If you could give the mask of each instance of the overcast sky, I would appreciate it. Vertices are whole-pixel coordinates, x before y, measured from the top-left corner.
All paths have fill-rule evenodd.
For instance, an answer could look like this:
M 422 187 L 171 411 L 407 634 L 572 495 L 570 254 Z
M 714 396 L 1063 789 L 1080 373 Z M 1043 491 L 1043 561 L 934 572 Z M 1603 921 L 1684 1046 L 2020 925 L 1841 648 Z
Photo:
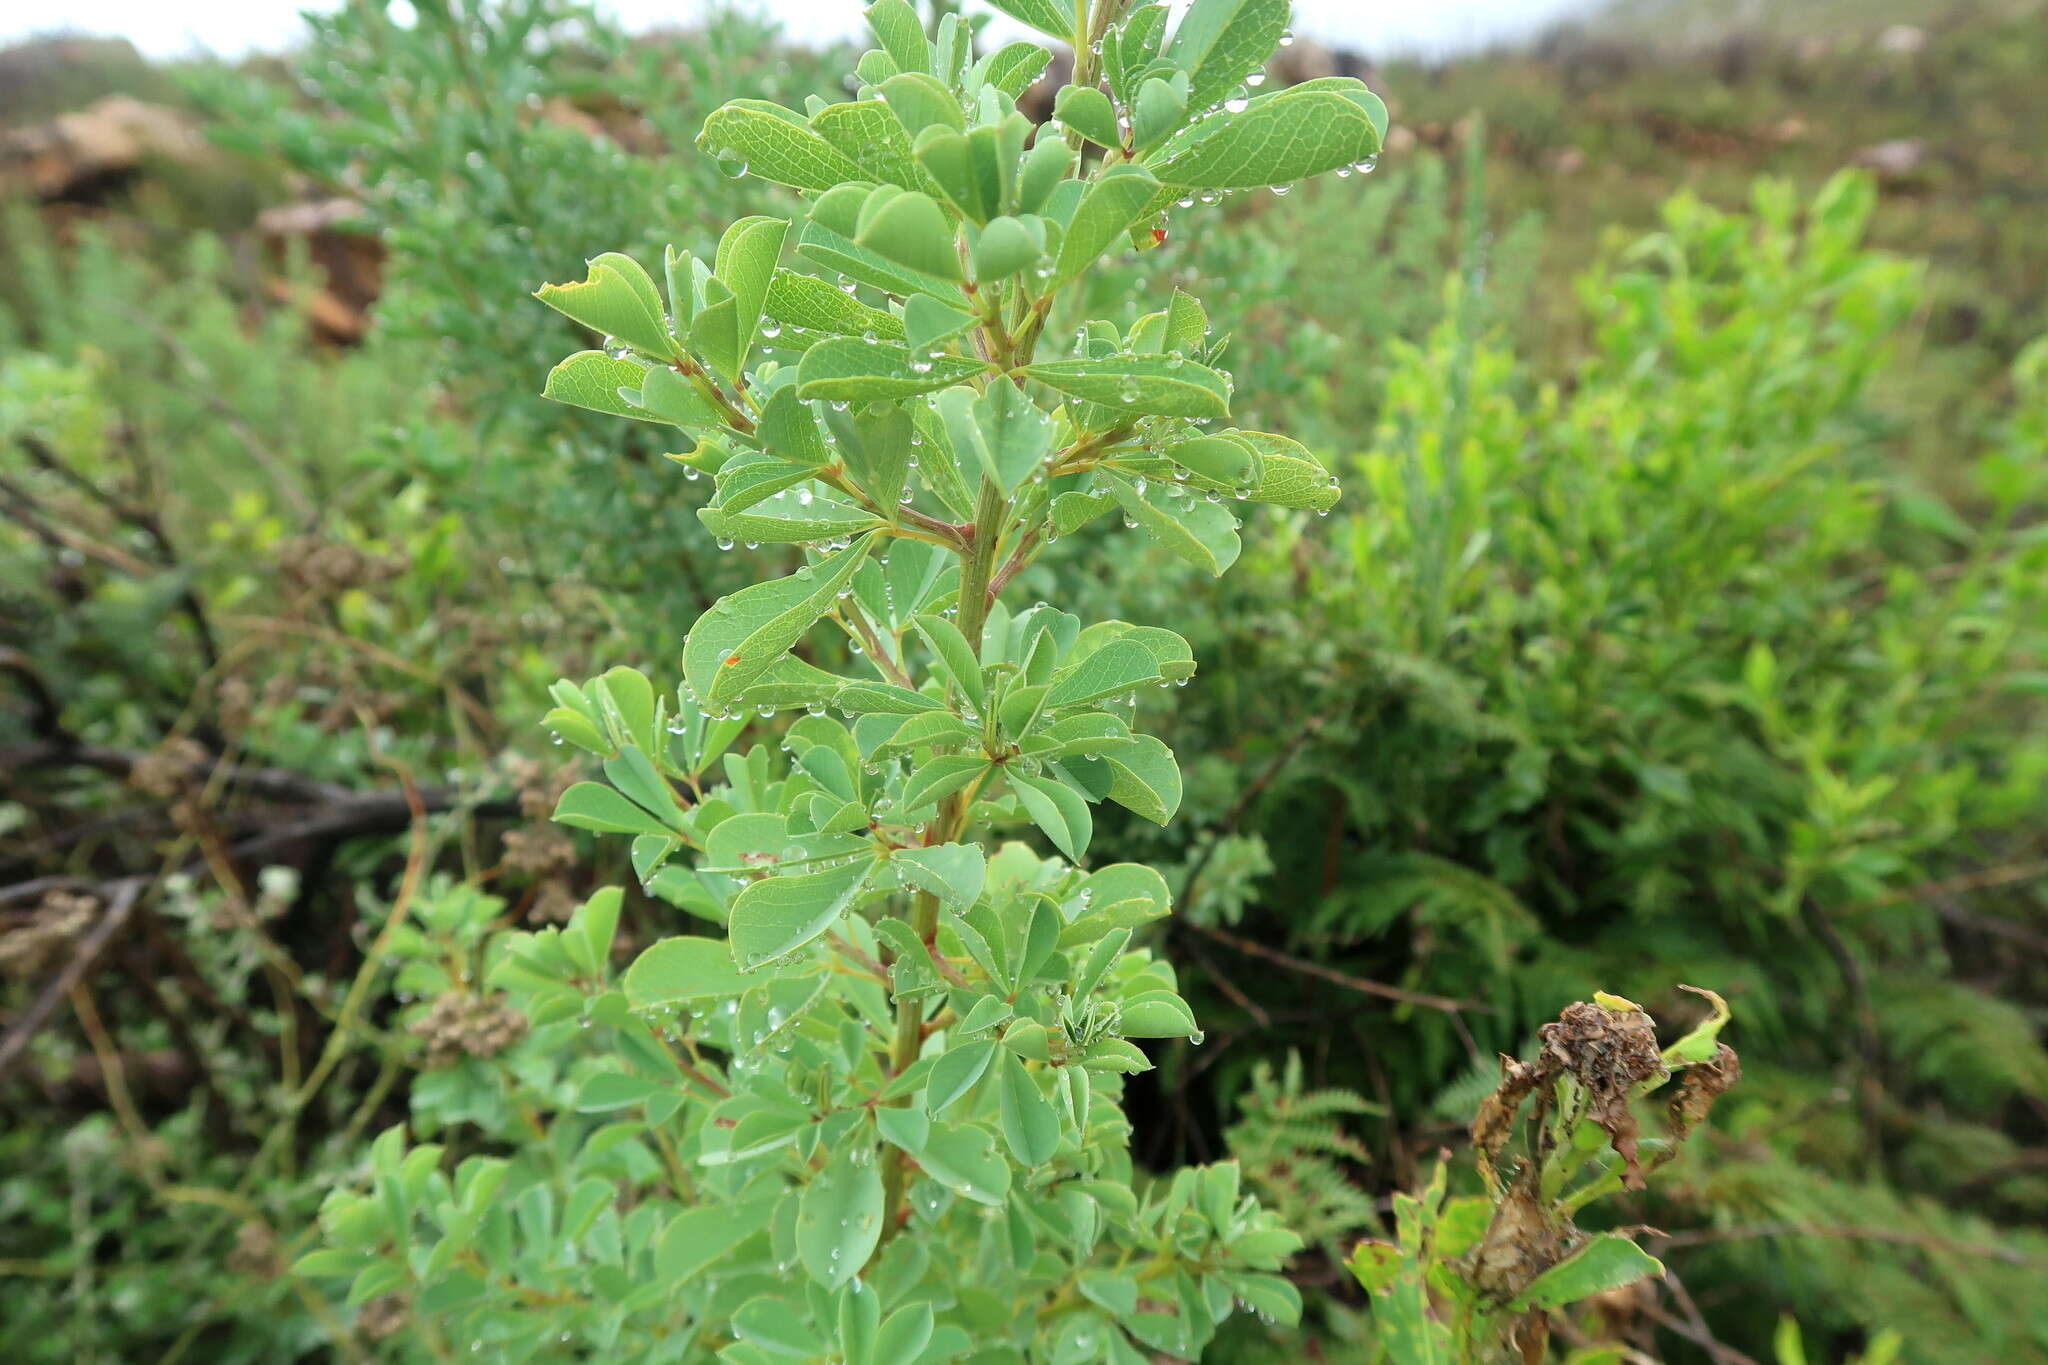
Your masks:
M 331 7 L 337 0 L 96 0 L 88 7 L 67 12 L 22 0 L 0 0 L 0 42 L 59 27 L 81 32 L 125 36 L 152 56 L 178 55 L 200 48 L 232 55 L 287 47 L 299 31 L 299 10 Z M 1301 34 L 1372 51 L 1445 52 L 1493 40 L 1509 40 L 1538 32 L 1559 17 L 1592 7 L 1594 0 L 1421 0 L 1403 5 L 1380 5 L 1357 0 L 1295 0 L 1296 28 Z M 861 0 L 753 0 L 755 7 L 772 11 L 801 36 L 854 34 L 860 27 Z M 598 5 L 632 26 L 687 20 L 703 12 L 706 0 L 598 0 Z

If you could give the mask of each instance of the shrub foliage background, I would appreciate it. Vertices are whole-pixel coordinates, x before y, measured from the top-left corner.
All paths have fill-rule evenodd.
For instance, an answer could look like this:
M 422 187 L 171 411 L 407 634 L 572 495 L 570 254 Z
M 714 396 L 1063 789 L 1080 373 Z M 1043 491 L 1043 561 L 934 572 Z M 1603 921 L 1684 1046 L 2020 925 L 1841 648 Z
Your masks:
M 1181 758 L 1179 818 L 1163 829 L 1100 807 L 1089 865 L 1145 862 L 1167 874 L 1171 925 L 1140 935 L 1177 973 L 1208 1042 L 1147 1044 L 1155 1070 L 1126 1089 L 1140 1171 L 1236 1156 L 1245 1183 L 1312 1247 L 1288 1266 L 1326 1359 L 1372 1359 L 1373 1326 L 1334 1261 L 1360 1236 L 1393 1237 L 1375 1203 L 1428 1173 L 1535 1025 L 1597 985 L 1682 1026 L 1701 1016 L 1674 982 L 1728 995 L 1748 1076 L 1648 1193 L 1603 1202 L 1673 1273 L 1577 1331 L 1670 1358 L 2041 1360 L 2041 243 L 2012 188 L 2036 179 L 2039 25 L 2001 8 L 1952 18 L 1889 14 L 1809 33 L 1732 32 L 1717 47 L 1665 53 L 1622 39 L 1374 76 L 1416 147 L 1363 178 L 1168 207 L 1160 250 L 1115 252 L 1084 279 L 1089 313 L 1128 333 L 1177 283 L 1200 294 L 1236 379 L 1232 418 L 1322 451 L 1348 499 L 1321 518 L 1259 513 L 1232 574 L 1215 580 L 1155 550 L 1129 573 L 1103 573 L 1104 547 L 1143 539 L 1098 527 L 1059 537 L 1010 586 L 1082 617 L 1174 625 L 1201 679 L 1136 712 Z M 291 82 L 262 65 L 103 78 L 200 113 L 234 150 L 148 175 L 86 209 L 10 203 L 0 250 L 0 1319 L 29 1360 L 371 1358 L 412 1349 L 397 1303 L 293 1272 L 331 1190 L 364 1188 L 407 1117 L 452 1174 L 467 1157 L 553 1160 L 534 1119 L 562 1057 L 600 1046 L 487 968 L 602 888 L 638 880 L 625 841 L 565 832 L 546 821 L 569 782 L 603 775 L 535 736 L 556 678 L 626 662 L 674 682 L 673 640 L 749 576 L 697 520 L 714 484 L 648 425 L 539 402 L 536 376 L 579 335 L 525 296 L 616 246 L 654 265 L 669 241 L 710 263 L 727 222 L 811 208 L 690 147 L 705 115 L 729 98 L 838 99 L 840 59 L 720 19 L 708 39 L 627 44 L 574 6 L 420 6 L 420 23 L 351 5 L 303 53 Z M 387 286 L 363 344 L 322 347 L 289 304 L 322 283 L 314 263 L 253 250 L 248 204 L 296 175 L 351 193 L 386 246 Z M 619 903 L 612 974 L 682 923 L 675 907 L 632 890 Z M 1299 1359 L 1300 1337 L 1239 1317 L 1207 1356 Z M 1865 138 L 1935 143 L 1917 170 L 1835 176 Z M 608 1179 L 665 1180 L 633 1140 L 589 1154 Z M 858 671 L 869 656 L 814 640 L 819 668 Z M 1920 19 L 1925 42 L 1881 43 L 1879 19 Z

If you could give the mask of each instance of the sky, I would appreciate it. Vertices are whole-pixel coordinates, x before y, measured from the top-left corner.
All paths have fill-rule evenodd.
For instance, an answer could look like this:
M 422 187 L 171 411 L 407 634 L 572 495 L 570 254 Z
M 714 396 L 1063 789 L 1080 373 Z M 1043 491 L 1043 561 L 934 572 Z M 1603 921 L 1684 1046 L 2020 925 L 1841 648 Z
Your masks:
M 97 0 L 86 10 L 54 15 L 39 5 L 6 1 L 0 3 L 0 43 L 57 27 L 80 32 L 127 37 L 150 56 L 175 56 L 201 49 L 229 55 L 288 47 L 300 29 L 299 10 L 331 7 L 336 0 L 125 0 Z M 1537 34 L 1559 18 L 1593 7 L 1593 0 L 1431 0 L 1392 6 L 1357 0 L 1295 0 L 1296 32 L 1334 44 L 1377 53 L 1444 54 L 1493 41 L 1508 41 Z M 859 32 L 862 0 L 750 0 L 755 6 L 772 12 L 798 34 L 825 37 Z M 705 0 L 598 0 L 598 4 L 630 27 L 688 21 L 703 11 Z

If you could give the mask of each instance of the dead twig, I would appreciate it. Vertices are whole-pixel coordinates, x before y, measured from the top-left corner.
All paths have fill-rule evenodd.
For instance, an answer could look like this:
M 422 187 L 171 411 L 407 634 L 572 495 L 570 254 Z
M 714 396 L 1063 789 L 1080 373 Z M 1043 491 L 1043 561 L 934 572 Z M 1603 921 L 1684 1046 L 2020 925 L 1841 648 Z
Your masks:
M 98 921 L 79 939 L 71 956 L 24 1010 L 13 1018 L 6 1034 L 0 1037 L 0 1077 L 5 1077 L 61 1001 L 77 989 L 117 933 L 127 924 L 148 879 L 134 876 L 99 888 L 105 906 Z
M 1418 992 L 1338 971 L 1318 963 L 1290 955 L 1233 934 L 1188 920 L 1181 920 L 1178 924 L 1244 953 L 1357 992 L 1455 1014 L 1462 1011 L 1495 1013 L 1491 1007 L 1475 1002 Z

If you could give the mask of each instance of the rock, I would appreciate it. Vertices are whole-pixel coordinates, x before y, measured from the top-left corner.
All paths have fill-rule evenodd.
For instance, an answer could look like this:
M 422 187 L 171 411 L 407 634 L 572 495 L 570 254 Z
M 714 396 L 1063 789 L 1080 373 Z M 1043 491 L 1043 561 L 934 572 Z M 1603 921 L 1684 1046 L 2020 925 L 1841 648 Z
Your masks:
M 1928 35 L 1924 29 L 1908 24 L 1894 24 L 1883 30 L 1875 42 L 1880 51 L 1893 54 L 1910 55 L 1924 50 L 1928 42 Z
M 1852 164 L 1872 170 L 1882 178 L 1899 179 L 1911 177 L 1924 168 L 1928 155 L 1928 144 L 1918 137 L 1887 140 L 1866 146 L 1854 155 Z
M 302 243 L 306 259 L 320 271 L 326 285 L 309 296 L 299 294 L 280 276 L 266 280 L 266 291 L 281 302 L 296 302 L 304 309 L 317 334 L 327 340 L 346 343 L 360 340 L 368 327 L 368 308 L 380 294 L 384 248 L 376 236 L 364 230 L 365 216 L 360 205 L 346 196 L 274 206 L 260 214 L 256 223 L 272 268 L 281 270 L 296 241 Z
M 1568 146 L 1552 150 L 1547 157 L 1548 165 L 1553 174 L 1564 176 L 1572 175 L 1582 171 L 1587 163 L 1586 153 L 1578 146 Z
M 207 156 L 207 145 L 189 121 L 179 112 L 122 95 L 111 95 L 77 112 L 62 114 L 47 122 L 11 131 L 0 139 L 0 192 L 24 190 L 46 202 L 91 200 L 138 172 L 146 161 L 157 159 L 189 163 Z

